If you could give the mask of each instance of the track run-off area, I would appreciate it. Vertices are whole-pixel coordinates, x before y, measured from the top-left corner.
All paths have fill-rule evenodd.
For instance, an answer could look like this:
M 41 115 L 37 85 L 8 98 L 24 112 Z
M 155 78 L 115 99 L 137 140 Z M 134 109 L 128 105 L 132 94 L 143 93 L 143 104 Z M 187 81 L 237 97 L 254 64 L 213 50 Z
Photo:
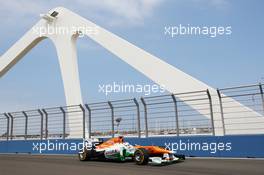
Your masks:
M 86 174 L 95 175 L 132 175 L 136 174 L 151 175 L 165 174 L 182 175 L 207 175 L 211 174 L 216 175 L 262 175 L 264 174 L 264 160 L 260 159 L 225 159 L 203 158 L 188 158 L 183 162 L 173 164 L 164 166 L 153 166 L 149 165 L 145 166 L 140 166 L 136 165 L 132 162 L 118 163 L 120 162 L 110 162 L 94 161 L 80 162 L 76 156 L 48 155 L 41 155 L 15 154 L 11 155 L 3 154 L 0 157 L 0 174 L 3 175 L 46 175 L 50 174 L 63 175 L 88 175 Z

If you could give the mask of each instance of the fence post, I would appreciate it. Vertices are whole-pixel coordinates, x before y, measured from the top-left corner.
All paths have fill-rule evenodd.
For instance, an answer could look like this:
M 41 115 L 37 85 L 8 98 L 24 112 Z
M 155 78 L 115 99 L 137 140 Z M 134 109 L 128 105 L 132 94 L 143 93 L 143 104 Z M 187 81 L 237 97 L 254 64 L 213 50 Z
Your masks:
M 259 86 L 262 100 L 263 112 L 264 115 L 264 99 L 263 88 L 261 83 L 259 83 Z
M 145 136 L 148 137 L 148 123 L 147 110 L 147 106 L 145 101 L 143 97 L 141 97 L 141 101 L 144 107 L 144 111 L 145 125 Z
M 38 113 L 39 113 L 41 117 L 41 121 L 40 134 L 40 138 L 42 141 L 43 137 L 43 114 L 40 109 L 38 109 Z
M 137 110 L 137 122 L 138 128 L 137 126 L 138 137 L 141 138 L 141 130 L 140 126 L 141 128 L 140 123 L 140 113 L 139 104 L 136 99 L 135 97 L 133 100 L 136 106 Z
M 42 109 L 42 110 L 45 115 L 45 138 L 47 141 L 48 135 L 48 114 L 46 110 L 44 109 Z
M 174 95 L 175 94 L 171 94 L 171 96 L 173 100 L 175 112 L 176 124 L 177 137 L 178 135 L 179 137 L 179 117 L 178 110 L 177 101 Z
M 62 110 L 63 116 L 63 139 L 65 139 L 66 131 L 66 113 L 64 109 L 62 108 L 64 107 L 60 107 L 61 112 Z
M 112 104 L 109 100 L 108 103 L 108 104 L 111 110 L 111 118 L 112 124 L 111 122 L 112 128 L 112 137 L 116 136 L 115 135 L 114 121 L 114 109 Z
M 81 103 L 79 106 L 81 108 L 83 116 L 83 139 L 85 139 L 85 110 L 83 106 L 82 105 Z
M 215 136 L 215 131 L 214 122 L 213 109 L 211 96 L 209 91 L 207 88 L 207 92 L 206 90 L 209 102 L 210 110 L 211 122 L 213 135 Z
M 88 130 L 89 138 L 91 138 L 91 108 L 87 105 L 89 104 L 85 104 L 86 109 L 87 107 L 88 113 Z
M 22 111 L 22 112 L 25 117 L 25 137 L 24 135 L 25 140 L 27 140 L 27 136 L 28 126 L 28 116 L 25 111 Z
M 224 116 L 223 105 L 221 93 L 219 89 L 217 89 L 217 92 L 220 106 L 220 110 L 222 122 L 223 131 L 223 135 L 226 135 L 225 121 Z
M 11 122 L 11 126 L 10 130 L 11 128 L 10 137 L 11 135 L 10 139 L 13 140 L 13 125 L 14 119 L 11 113 L 8 113 L 9 118 L 10 116 Z
M 8 142 L 9 139 L 9 130 L 10 122 L 8 114 L 4 113 L 5 116 L 7 120 L 7 125 L 6 138 Z

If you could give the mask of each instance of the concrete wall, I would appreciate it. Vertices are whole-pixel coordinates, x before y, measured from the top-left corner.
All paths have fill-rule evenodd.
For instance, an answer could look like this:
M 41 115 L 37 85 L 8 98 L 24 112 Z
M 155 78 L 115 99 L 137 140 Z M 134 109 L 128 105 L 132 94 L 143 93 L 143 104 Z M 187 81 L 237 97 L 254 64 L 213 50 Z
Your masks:
M 161 137 L 139 138 L 126 138 L 126 140 L 132 144 L 147 145 L 153 145 L 164 146 L 187 156 L 208 157 L 247 157 L 264 158 L 264 135 L 239 135 L 235 136 L 197 136 L 175 137 L 176 136 L 168 137 Z M 82 139 L 60 139 L 54 140 L 28 140 L 0 141 L 0 153 L 20 153 L 43 154 L 77 154 L 78 150 L 78 146 L 82 148 Z

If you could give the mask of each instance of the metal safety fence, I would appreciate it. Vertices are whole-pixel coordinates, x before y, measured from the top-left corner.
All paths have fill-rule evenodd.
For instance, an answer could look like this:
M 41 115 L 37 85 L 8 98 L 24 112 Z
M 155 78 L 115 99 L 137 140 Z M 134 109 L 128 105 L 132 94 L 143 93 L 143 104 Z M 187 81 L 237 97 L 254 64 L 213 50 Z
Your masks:
M 249 85 L 243 86 L 218 89 L 217 92 L 218 93 L 221 117 L 223 121 L 223 128 L 224 134 L 235 134 L 244 133 L 251 134 L 260 133 L 264 133 L 264 127 L 263 123 L 264 117 L 264 101 L 263 88 L 263 84 L 259 84 L 257 85 Z
M 53 139 L 79 138 L 92 137 L 113 137 L 117 135 L 122 135 L 132 137 L 152 137 L 166 135 L 176 136 L 195 135 L 222 135 L 245 134 L 264 134 L 264 105 L 263 84 L 250 85 L 219 89 L 215 92 L 209 89 L 199 91 L 143 97 L 139 99 L 127 99 L 95 103 L 75 105 L 23 111 L 4 113 L 0 114 L 0 140 Z

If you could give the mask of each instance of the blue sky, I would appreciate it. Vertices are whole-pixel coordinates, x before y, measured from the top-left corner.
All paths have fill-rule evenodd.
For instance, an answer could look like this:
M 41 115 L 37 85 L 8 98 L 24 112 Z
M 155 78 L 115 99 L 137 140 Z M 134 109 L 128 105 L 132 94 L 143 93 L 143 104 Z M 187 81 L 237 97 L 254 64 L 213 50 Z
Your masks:
M 252 83 L 264 81 L 264 73 L 263 69 L 264 61 L 264 33 L 263 9 L 264 5 L 263 0 L 174 0 L 111 0 L 91 1 L 79 0 L 72 2 L 64 0 L 60 1 L 14 0 L 1 2 L 0 11 L 1 22 L 0 43 L 0 56 L 38 21 L 40 13 L 44 13 L 55 6 L 64 6 L 103 27 L 134 44 L 157 56 L 176 67 L 206 83 L 214 87 L 222 87 Z M 39 108 L 53 106 L 64 105 L 65 101 L 61 77 L 55 49 L 50 40 L 44 40 L 32 50 L 12 69 L 0 79 L 0 112 Z M 78 58 L 82 93 L 84 102 L 102 101 L 112 99 L 139 96 L 143 94 L 131 94 L 127 93 L 113 94 L 106 96 L 102 93 L 98 93 L 98 84 L 106 84 L 114 82 L 123 82 L 133 84 L 146 84 L 153 83 L 141 74 L 95 43 L 88 38 L 79 38 L 78 43 Z M 178 26 L 179 24 L 197 26 L 232 26 L 232 35 L 213 38 L 205 36 L 179 36 L 175 38 L 170 38 L 164 35 L 164 26 Z

